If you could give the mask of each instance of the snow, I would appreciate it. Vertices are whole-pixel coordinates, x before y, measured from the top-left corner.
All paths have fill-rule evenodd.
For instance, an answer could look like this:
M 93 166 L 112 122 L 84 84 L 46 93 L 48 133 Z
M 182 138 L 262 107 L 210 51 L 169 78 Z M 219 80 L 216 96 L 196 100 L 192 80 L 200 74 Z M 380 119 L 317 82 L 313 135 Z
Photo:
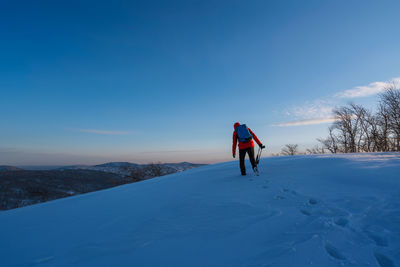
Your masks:
M 375 154 L 322 155 L 263 158 L 260 163 L 260 176 L 241 177 L 237 161 L 206 166 L 150 180 L 4 212 L 0 212 L 0 252 L 1 266 L 267 266 L 399 266 L 400 259 L 400 153 L 379 153 Z

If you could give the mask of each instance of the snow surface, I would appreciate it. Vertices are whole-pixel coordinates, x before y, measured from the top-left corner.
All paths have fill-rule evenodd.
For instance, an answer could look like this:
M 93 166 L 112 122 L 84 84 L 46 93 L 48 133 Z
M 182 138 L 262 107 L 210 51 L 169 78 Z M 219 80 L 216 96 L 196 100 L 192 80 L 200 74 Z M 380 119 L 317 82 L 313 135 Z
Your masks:
M 266 158 L 261 160 L 259 177 L 251 175 L 244 177 L 240 175 L 237 161 L 206 166 L 150 180 L 4 212 L 0 212 L 0 266 L 320 266 L 379 266 L 383 267 L 400 266 L 400 153 L 382 153 L 380 154 L 322 155 Z

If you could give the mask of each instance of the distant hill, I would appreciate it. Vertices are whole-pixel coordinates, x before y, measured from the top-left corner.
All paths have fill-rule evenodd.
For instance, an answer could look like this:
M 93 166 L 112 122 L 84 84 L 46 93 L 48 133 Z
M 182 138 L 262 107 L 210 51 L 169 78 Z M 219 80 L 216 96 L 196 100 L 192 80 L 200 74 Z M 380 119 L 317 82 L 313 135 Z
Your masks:
M 0 210 L 4 210 L 16 208 L 65 197 L 95 191 L 129 183 L 136 182 L 182 171 L 200 166 L 203 164 L 193 164 L 188 162 L 168 164 L 146 164 L 142 165 L 128 162 L 111 162 L 92 166 L 82 165 L 78 165 L 62 167 L 54 170 L 25 170 L 11 166 L 0 166 Z
M 169 174 L 186 170 L 198 167 L 205 165 L 206 164 L 196 164 L 187 162 L 175 163 L 165 163 L 143 164 L 139 164 L 127 162 L 110 162 L 102 164 L 90 166 L 88 165 L 77 165 L 62 167 L 58 169 L 63 170 L 81 169 L 99 171 L 117 174 L 124 177 L 132 175 L 132 173 L 143 172 L 141 173 L 147 177 L 152 175 L 150 174 L 146 175 L 149 168 L 158 168 L 160 173 L 157 176 Z
M 140 164 L 131 163 L 127 162 L 108 162 L 110 163 L 106 163 L 93 166 L 95 167 L 112 168 L 117 168 L 132 167 L 136 167 L 140 165 Z
M 4 165 L 0 165 L 0 171 L 20 171 L 24 169 L 17 168 L 19 167 Z
M 12 170 L 0 172 L 0 210 L 4 210 L 11 209 L 70 196 L 99 190 L 131 182 L 132 181 L 115 174 L 89 170 L 48 170 L 42 171 L 22 170 L 18 171 Z

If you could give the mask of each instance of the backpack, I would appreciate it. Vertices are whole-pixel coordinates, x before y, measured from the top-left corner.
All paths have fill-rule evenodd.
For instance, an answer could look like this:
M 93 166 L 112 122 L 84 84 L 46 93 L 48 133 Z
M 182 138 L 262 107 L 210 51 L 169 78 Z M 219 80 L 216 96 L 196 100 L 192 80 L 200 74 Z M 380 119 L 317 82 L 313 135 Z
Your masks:
M 241 124 L 243 125 L 237 126 L 235 130 L 238 136 L 239 141 L 243 143 L 244 143 L 248 142 L 252 140 L 252 136 L 249 130 L 245 124 Z

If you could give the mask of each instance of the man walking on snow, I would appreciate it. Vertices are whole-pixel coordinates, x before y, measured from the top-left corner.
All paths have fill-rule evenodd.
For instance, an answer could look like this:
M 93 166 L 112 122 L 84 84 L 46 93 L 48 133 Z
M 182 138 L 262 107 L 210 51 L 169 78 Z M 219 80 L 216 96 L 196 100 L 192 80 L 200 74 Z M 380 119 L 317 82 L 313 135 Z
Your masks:
M 233 140 L 233 144 L 232 149 L 233 159 L 236 155 L 236 150 L 237 142 L 239 142 L 239 147 L 240 169 L 242 175 L 246 175 L 245 162 L 245 158 L 247 152 L 254 172 L 258 174 L 257 164 L 254 157 L 254 144 L 253 139 L 255 140 L 261 149 L 265 147 L 259 140 L 255 134 L 245 124 L 241 125 L 238 121 L 234 125 Z

